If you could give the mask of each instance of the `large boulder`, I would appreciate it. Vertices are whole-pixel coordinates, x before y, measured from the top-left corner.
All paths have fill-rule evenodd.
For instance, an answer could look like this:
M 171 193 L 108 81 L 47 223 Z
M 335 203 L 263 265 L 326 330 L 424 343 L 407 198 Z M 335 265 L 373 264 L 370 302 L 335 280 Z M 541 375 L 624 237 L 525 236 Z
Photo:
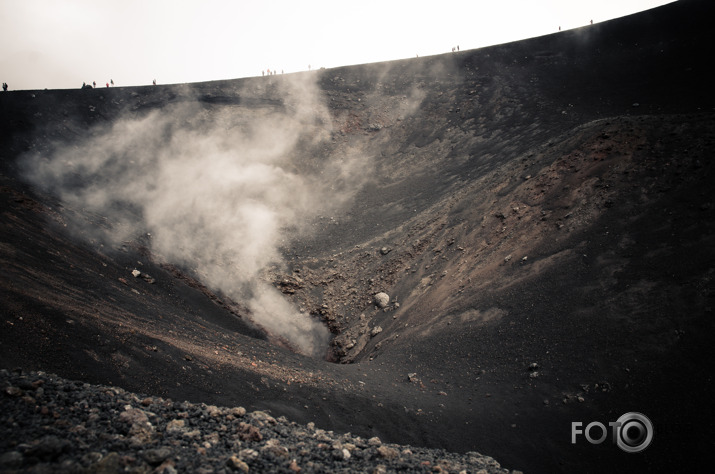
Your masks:
M 380 308 L 385 308 L 389 303 L 390 299 L 389 295 L 383 292 L 380 292 L 374 295 L 374 301 L 376 305 Z

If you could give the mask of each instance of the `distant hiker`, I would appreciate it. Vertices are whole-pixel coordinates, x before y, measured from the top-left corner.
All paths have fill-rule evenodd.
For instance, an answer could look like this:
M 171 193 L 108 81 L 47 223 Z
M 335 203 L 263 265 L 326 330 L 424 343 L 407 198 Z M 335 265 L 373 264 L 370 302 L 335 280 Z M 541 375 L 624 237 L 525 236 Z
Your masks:
M 113 87 L 114 85 L 114 83 L 113 79 L 110 79 L 111 86 Z
M 2 85 L 3 91 L 7 91 L 8 89 L 8 85 L 7 83 L 3 83 Z
M 93 88 L 96 88 L 96 81 L 93 81 Z
M 109 88 L 110 84 L 109 86 L 109 83 L 106 83 L 106 87 Z
M 153 85 L 156 86 L 156 79 L 153 80 Z
M 265 72 L 266 71 L 262 70 L 262 76 L 265 77 Z
M 461 50 L 460 49 L 458 44 L 457 47 L 457 51 Z
M 560 27 L 559 25 L 558 30 L 561 31 L 561 26 Z
M 593 20 L 590 20 L 590 24 L 593 25 Z

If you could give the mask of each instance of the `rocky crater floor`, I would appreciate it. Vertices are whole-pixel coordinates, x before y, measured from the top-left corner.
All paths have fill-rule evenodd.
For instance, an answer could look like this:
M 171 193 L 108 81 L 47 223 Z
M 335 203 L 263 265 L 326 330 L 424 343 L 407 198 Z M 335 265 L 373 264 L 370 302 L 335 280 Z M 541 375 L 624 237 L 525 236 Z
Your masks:
M 683 0 L 639 14 L 529 40 L 450 54 L 276 76 L 200 83 L 82 90 L 11 91 L 0 94 L 0 325 L 1 411 L 0 469 L 12 471 L 200 471 L 361 472 L 400 471 L 650 472 L 705 468 L 702 454 L 715 447 L 707 390 L 713 335 L 715 102 L 712 91 L 714 35 L 708 1 Z M 628 454 L 612 443 L 572 442 L 572 423 L 611 422 L 630 411 L 648 415 L 656 431 L 649 448 Z

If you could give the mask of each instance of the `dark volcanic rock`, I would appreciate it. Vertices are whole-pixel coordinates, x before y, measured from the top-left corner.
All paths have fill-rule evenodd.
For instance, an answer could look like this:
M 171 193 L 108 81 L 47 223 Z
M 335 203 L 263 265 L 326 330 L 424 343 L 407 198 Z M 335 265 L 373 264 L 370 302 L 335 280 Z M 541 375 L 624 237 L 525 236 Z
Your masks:
M 116 472 L 127 470 L 134 472 L 148 472 L 158 466 L 170 466 L 179 472 L 219 471 L 225 466 L 236 471 L 307 472 L 372 472 L 380 466 L 390 470 L 419 470 L 424 466 L 448 466 L 452 469 L 500 473 L 509 471 L 501 468 L 492 458 L 474 453 L 459 455 L 442 451 L 376 443 L 348 434 L 339 434 L 293 423 L 283 418 L 276 419 L 261 412 L 249 413 L 239 410 L 184 403 L 175 403 L 167 399 L 155 398 L 150 415 L 141 408 L 143 397 L 111 387 L 73 384 L 51 375 L 36 373 L 12 375 L 6 370 L 0 370 L 0 384 L 6 385 L 24 381 L 44 381 L 45 391 L 42 398 L 44 404 L 59 406 L 54 417 L 39 413 L 33 404 L 5 394 L 0 397 L 0 468 L 17 472 Z M 150 417 L 158 432 L 167 434 L 148 441 L 139 448 L 132 446 L 123 423 L 142 424 Z M 176 435 L 169 427 L 177 417 L 185 416 L 195 435 Z M 116 420 L 105 420 L 92 413 L 118 413 Z M 331 455 L 337 449 L 339 456 Z
M 102 472 L 123 470 L 310 471 L 359 470 L 477 470 L 494 464 L 472 452 L 488 452 L 505 466 L 535 472 L 677 471 L 688 465 L 704 471 L 715 431 L 706 416 L 711 400 L 703 387 L 712 355 L 715 218 L 713 201 L 715 125 L 712 6 L 704 0 L 683 0 L 640 14 L 529 40 L 451 54 L 288 75 L 193 84 L 89 90 L 10 91 L 0 94 L 0 367 L 21 369 L 3 375 L 0 468 Z M 255 251 L 231 260 L 231 248 L 248 242 L 250 233 L 236 232 L 211 260 L 175 253 L 188 246 L 195 255 L 217 246 L 206 230 L 225 222 L 261 222 L 234 201 L 243 192 L 264 211 L 297 218 L 275 225 L 276 244 L 254 280 L 221 289 L 226 273 L 242 274 Z M 256 312 L 277 313 L 281 305 L 250 304 L 258 280 L 296 315 L 328 325 L 332 341 L 325 343 L 325 358 L 298 356 L 287 337 L 256 321 Z M 651 417 L 655 430 L 652 446 L 640 453 L 626 453 L 612 443 L 570 442 L 572 422 L 610 422 L 633 410 Z M 155 161 L 160 155 L 188 165 L 176 197 L 156 198 L 171 173 Z M 228 174 L 229 164 L 248 155 L 257 160 L 276 153 L 256 167 L 276 170 L 279 182 L 255 180 L 254 168 Z M 192 232 L 155 233 L 148 218 L 193 222 Z M 216 216 L 208 212 L 218 196 L 228 196 L 229 205 Z M 376 307 L 374 294 L 391 295 L 386 308 Z M 21 370 L 55 372 L 66 379 L 26 373 Z M 107 157 L 100 167 L 81 158 Z M 273 198 L 297 182 L 283 201 Z M 209 274 L 198 267 L 208 262 L 216 272 Z M 222 140 L 207 142 L 210 130 Z M 130 130 L 143 139 L 126 140 Z M 209 187 L 211 176 L 225 179 Z

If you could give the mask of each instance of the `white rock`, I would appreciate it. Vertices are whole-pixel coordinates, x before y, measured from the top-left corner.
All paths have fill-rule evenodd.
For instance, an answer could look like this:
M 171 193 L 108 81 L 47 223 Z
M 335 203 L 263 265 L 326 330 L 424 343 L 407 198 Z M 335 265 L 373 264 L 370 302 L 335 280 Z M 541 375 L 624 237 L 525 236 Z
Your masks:
M 374 301 L 376 305 L 380 308 L 385 308 L 388 304 L 390 299 L 389 295 L 383 292 L 380 292 L 374 295 Z

